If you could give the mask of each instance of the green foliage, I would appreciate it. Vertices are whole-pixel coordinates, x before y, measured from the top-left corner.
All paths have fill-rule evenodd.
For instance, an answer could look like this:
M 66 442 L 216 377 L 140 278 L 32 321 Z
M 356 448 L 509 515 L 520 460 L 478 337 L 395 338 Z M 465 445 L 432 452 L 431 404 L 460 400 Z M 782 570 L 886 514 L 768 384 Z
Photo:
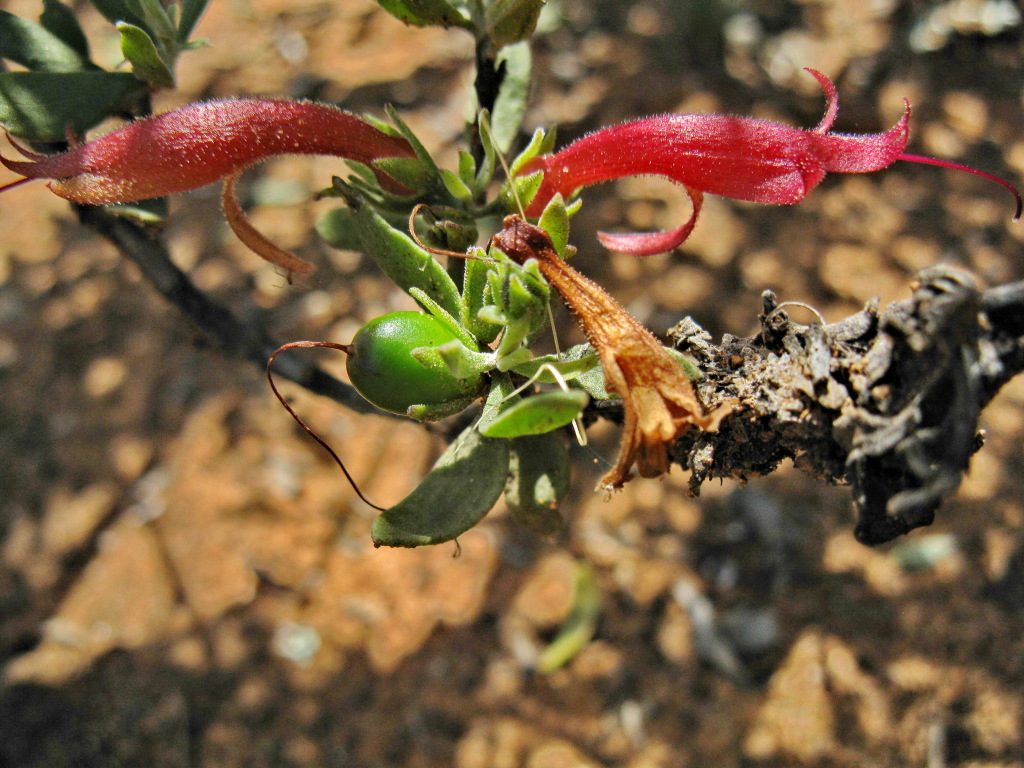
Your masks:
M 562 427 L 579 418 L 591 398 L 607 398 L 596 353 L 587 345 L 537 357 L 530 347 L 548 329 L 552 292 L 533 258 L 520 265 L 495 248 L 477 247 L 480 232 L 493 232 L 501 218 L 528 205 L 541 181 L 541 174 L 517 175 L 527 162 L 554 149 L 555 131 L 536 130 L 522 151 L 507 164 L 504 159 L 520 139 L 533 70 L 528 39 L 537 26 L 544 0 L 377 0 L 381 7 L 408 24 L 462 27 L 475 36 L 477 54 L 497 75 L 491 113 L 478 108 L 475 91 L 470 98 L 469 148 L 459 153 L 456 168 L 440 168 L 408 125 L 389 107 L 387 122 L 366 118 L 381 130 L 409 142 L 414 156 L 377 159 L 371 167 L 350 162 L 351 174 L 320 193 L 345 204 L 325 214 L 316 229 L 330 246 L 367 253 L 393 282 L 417 301 L 423 312 L 399 312 L 373 320 L 358 332 L 349 348 L 348 371 L 354 386 L 366 399 L 384 409 L 425 422 L 458 413 L 483 397 L 483 410 L 446 451 L 418 488 L 378 518 L 372 536 L 378 545 L 413 546 L 449 541 L 477 523 L 503 492 L 514 516 L 533 531 L 550 534 L 562 524 L 556 507 L 569 488 L 569 459 Z M 91 0 L 119 32 L 121 49 L 132 72 L 106 72 L 90 60 L 89 45 L 72 11 L 58 0 L 45 0 L 39 24 L 0 10 L 0 57 L 30 70 L 0 73 L 0 122 L 11 134 L 33 141 L 62 142 L 69 129 L 78 136 L 107 117 L 145 114 L 152 91 L 174 87 L 174 67 L 180 53 L 200 45 L 189 39 L 209 0 Z M 571 257 L 570 222 L 575 209 L 556 195 L 538 220 L 562 258 Z M 146 201 L 118 209 L 144 221 L 160 221 L 165 201 Z M 593 612 L 589 607 L 567 631 L 563 646 L 584 634 Z M 381 171 L 400 185 L 381 187 Z

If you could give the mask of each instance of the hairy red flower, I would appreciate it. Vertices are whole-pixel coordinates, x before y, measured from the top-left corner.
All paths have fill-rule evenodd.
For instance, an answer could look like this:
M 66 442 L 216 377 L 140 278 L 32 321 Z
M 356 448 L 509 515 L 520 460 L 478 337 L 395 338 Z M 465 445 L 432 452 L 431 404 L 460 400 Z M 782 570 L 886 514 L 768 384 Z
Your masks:
M 1015 219 L 1021 216 L 1022 199 L 1016 188 L 1005 180 L 960 164 L 902 153 L 908 140 L 909 102 L 898 124 L 884 133 L 848 135 L 829 133 L 838 111 L 838 94 L 831 80 L 819 71 L 807 70 L 822 86 L 829 104 L 820 125 L 809 131 L 764 120 L 713 114 L 659 115 L 592 132 L 551 156 L 536 158 L 525 165 L 521 173 L 544 171 L 543 181 L 526 214 L 537 217 L 557 192 L 566 198 L 582 186 L 634 175 L 660 175 L 684 185 L 692 201 L 694 213 L 682 227 L 668 232 L 623 234 L 598 233 L 602 243 L 615 251 L 647 256 L 676 248 L 689 236 L 700 212 L 704 193 L 761 203 L 788 204 L 799 202 L 830 172 L 861 173 L 881 170 L 899 159 L 967 171 L 999 183 L 1014 193 L 1018 204 Z
M 288 154 L 329 155 L 369 164 L 381 157 L 415 157 L 412 149 L 406 140 L 388 135 L 352 114 L 328 105 L 268 99 L 234 99 L 195 104 L 132 123 L 95 140 L 76 146 L 62 154 L 46 156 L 19 149 L 30 160 L 18 161 L 0 157 L 0 163 L 24 177 L 7 188 L 34 179 L 51 179 L 48 186 L 55 194 L 73 202 L 94 205 L 130 202 L 182 192 L 225 179 L 224 205 L 231 225 L 243 241 L 261 255 L 291 271 L 310 272 L 313 266 L 274 246 L 247 223 L 232 193 L 233 181 L 242 170 L 271 156 Z M 381 183 L 394 191 L 404 189 L 388 176 L 376 170 Z

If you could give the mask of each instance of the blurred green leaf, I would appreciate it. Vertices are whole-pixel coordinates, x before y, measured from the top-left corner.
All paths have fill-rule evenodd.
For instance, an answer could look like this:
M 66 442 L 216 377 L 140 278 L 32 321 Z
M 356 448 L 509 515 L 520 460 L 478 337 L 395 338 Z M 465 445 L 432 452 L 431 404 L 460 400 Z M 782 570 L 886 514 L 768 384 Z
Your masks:
M 75 133 L 81 134 L 110 115 L 119 111 L 146 92 L 145 85 L 130 73 L 101 72 L 50 73 L 44 72 L 13 72 L 0 74 L 0 122 L 12 135 L 34 141 L 60 142 L 66 140 L 66 130 L 69 125 Z
M 571 423 L 582 411 L 589 401 L 589 396 L 581 390 L 552 390 L 524 398 L 503 412 L 491 423 L 479 431 L 487 437 L 500 438 L 512 438 L 546 433 Z
M 87 60 L 89 56 L 89 48 L 88 41 L 73 11 L 58 0 L 44 0 L 44 8 L 40 18 L 40 25 L 61 40 L 69 47 L 76 51 L 82 58 Z
M 529 42 L 524 40 L 504 48 L 498 55 L 499 66 L 504 64 L 504 75 L 494 105 L 490 120 L 493 139 L 499 151 L 503 154 L 508 153 L 518 138 L 526 111 L 532 74 L 532 59 Z
M 140 26 L 163 44 L 175 44 L 177 37 L 177 32 L 175 22 L 168 10 L 159 0 L 126 0 L 124 5 L 139 18 L 143 20 L 144 24 L 135 26 Z
M 526 41 L 533 34 L 545 0 L 490 0 L 485 14 L 486 31 L 493 50 L 522 41 Z
M 398 504 L 382 513 L 373 524 L 371 536 L 375 546 L 412 547 L 442 543 L 454 539 L 474 526 L 487 514 L 504 489 L 509 465 L 509 442 L 504 440 L 494 440 L 483 437 L 473 427 L 469 427 L 455 440 L 438 460 L 431 472 L 411 494 Z
M 468 19 L 454 6 L 445 0 L 375 0 L 383 9 L 405 23 L 420 26 L 441 26 L 446 27 L 457 26 L 471 30 L 471 25 Z
M 210 0 L 182 0 L 181 7 L 181 16 L 178 26 L 178 41 L 183 44 L 187 42 L 196 25 L 208 6 Z
M 115 24 L 119 21 L 126 21 L 140 27 L 145 28 L 146 24 L 143 18 L 130 10 L 125 0 L 89 0 L 111 24 Z
M 175 83 L 173 75 L 159 53 L 154 42 L 146 31 L 139 27 L 126 22 L 118 22 L 116 26 L 120 34 L 120 42 L 122 53 L 131 65 L 134 75 L 154 88 L 173 88 Z
M 549 535 L 561 529 L 563 522 L 557 508 L 559 503 L 568 494 L 570 477 L 570 464 L 568 451 L 564 441 L 559 435 L 550 433 L 541 435 L 520 437 L 511 441 L 510 469 L 505 491 L 505 499 L 514 517 L 524 528 L 540 535 Z
M 587 646 L 593 638 L 597 628 L 600 611 L 601 596 L 598 581 L 592 569 L 585 562 L 576 562 L 576 573 L 575 592 L 572 611 L 554 639 L 538 658 L 537 671 L 543 674 L 551 673 L 562 667 Z
M 91 67 L 88 59 L 53 33 L 35 23 L 0 9 L 0 57 L 18 63 L 30 70 L 41 72 L 75 72 Z

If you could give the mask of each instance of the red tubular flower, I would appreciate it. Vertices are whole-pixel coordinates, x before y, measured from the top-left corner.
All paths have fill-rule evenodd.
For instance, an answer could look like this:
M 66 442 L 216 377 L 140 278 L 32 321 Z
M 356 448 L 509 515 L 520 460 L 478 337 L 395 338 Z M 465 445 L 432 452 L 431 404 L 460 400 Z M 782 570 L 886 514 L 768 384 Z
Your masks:
M 234 180 L 246 168 L 271 156 L 289 154 L 328 155 L 370 164 L 379 157 L 415 157 L 409 142 L 381 131 L 352 114 L 327 105 L 264 99 L 235 99 L 196 104 L 129 124 L 96 140 L 76 146 L 61 155 L 45 156 L 19 149 L 30 160 L 17 162 L 0 156 L 0 162 L 10 170 L 25 177 L 6 187 L 34 179 L 50 179 L 49 188 L 59 196 L 76 203 L 95 205 L 130 202 L 182 192 L 225 179 L 224 202 L 229 223 L 243 241 L 261 255 L 290 271 L 309 272 L 313 266 L 274 246 L 248 224 L 232 193 Z M 383 186 L 397 192 L 405 188 L 381 172 L 375 171 Z
M 825 116 L 817 127 L 810 131 L 762 120 L 713 114 L 664 115 L 638 120 L 591 133 L 550 156 L 536 158 L 525 165 L 521 173 L 544 171 L 544 179 L 526 214 L 537 217 L 556 192 L 567 198 L 578 188 L 631 175 L 660 175 L 684 185 L 691 199 L 694 211 L 684 226 L 670 232 L 598 235 L 603 244 L 611 249 L 636 255 L 649 255 L 674 249 L 689 236 L 700 212 L 704 193 L 761 203 L 788 204 L 799 202 L 830 172 L 863 173 L 883 169 L 899 159 L 967 171 L 1001 184 L 1015 195 L 1017 202 L 1016 221 L 1021 215 L 1022 199 L 1016 188 L 1005 180 L 960 164 L 902 153 L 908 140 L 909 102 L 899 123 L 885 133 L 846 135 L 829 133 L 838 110 L 838 95 L 830 78 L 810 68 L 806 70 L 822 85 L 828 102 Z

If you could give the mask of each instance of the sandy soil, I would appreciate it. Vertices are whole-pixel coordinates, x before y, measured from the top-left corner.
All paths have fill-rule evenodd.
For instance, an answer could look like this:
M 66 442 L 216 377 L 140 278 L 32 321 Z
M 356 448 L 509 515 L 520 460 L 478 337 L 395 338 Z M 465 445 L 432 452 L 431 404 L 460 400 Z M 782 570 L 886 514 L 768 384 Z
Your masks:
M 576 458 L 564 533 L 545 541 L 516 527 L 500 507 L 455 549 L 373 550 L 367 534 L 374 515 L 273 400 L 260 370 L 220 353 L 41 185 L 28 185 L 0 202 L 0 644 L 0 764 L 16 766 L 359 766 L 556 768 L 563 766 L 1024 766 L 1024 482 L 1024 382 L 1010 384 L 985 413 L 987 440 L 959 494 L 939 511 L 936 524 L 886 548 L 868 549 L 854 542 L 848 494 L 785 468 L 770 477 L 707 487 L 701 499 L 687 498 L 683 473 L 631 484 L 609 501 L 590 490 L 615 450 L 616 428 L 600 425 Z M 603 124 L 658 111 L 725 111 L 815 126 L 824 102 L 803 65 L 835 75 L 842 95 L 838 131 L 875 131 L 895 123 L 905 95 L 913 104 L 912 151 L 957 159 L 1019 178 L 1024 171 L 1024 38 L 1019 20 L 997 34 L 972 23 L 970 13 L 1010 3 L 745 2 L 746 14 L 725 13 L 727 4 L 564 0 L 536 46 L 538 78 L 528 124 L 561 123 L 564 141 Z M 605 254 L 592 235 L 597 228 L 676 226 L 686 215 L 685 194 L 646 178 L 590 191 L 574 231 L 579 268 L 602 281 L 650 327 L 664 330 L 688 313 L 715 333 L 751 333 L 765 287 L 838 320 L 870 298 L 902 299 L 916 270 L 941 260 L 967 267 L 989 284 L 1021 279 L 1023 230 L 1004 191 L 967 175 L 901 164 L 879 174 L 830 179 L 798 207 L 774 208 L 708 199 L 705 218 L 682 252 L 643 260 Z M 179 91 L 159 97 L 160 110 L 204 97 L 249 94 L 311 96 L 379 114 L 392 102 L 445 163 L 457 149 L 473 50 L 460 32 L 408 29 L 364 1 L 221 0 L 197 30 L 213 44 L 182 59 Z M 318 273 L 290 284 L 238 244 L 219 217 L 215 189 L 176 198 L 166 237 L 176 261 L 206 291 L 279 337 L 347 340 L 363 321 L 409 304 L 360 256 L 329 251 L 311 229 L 330 202 L 305 202 L 337 169 L 321 160 L 287 159 L 264 165 L 249 178 L 256 226 L 320 265 Z M 292 388 L 299 411 L 340 449 L 371 499 L 394 503 L 413 487 L 443 445 L 419 427 L 353 414 Z M 536 661 L 571 613 L 581 572 L 599 586 L 602 605 L 594 638 L 560 670 L 538 674 Z M 117 60 L 101 18 L 79 2 L 100 62 Z M 3 7 L 32 17 L 41 4 L 19 0 Z

